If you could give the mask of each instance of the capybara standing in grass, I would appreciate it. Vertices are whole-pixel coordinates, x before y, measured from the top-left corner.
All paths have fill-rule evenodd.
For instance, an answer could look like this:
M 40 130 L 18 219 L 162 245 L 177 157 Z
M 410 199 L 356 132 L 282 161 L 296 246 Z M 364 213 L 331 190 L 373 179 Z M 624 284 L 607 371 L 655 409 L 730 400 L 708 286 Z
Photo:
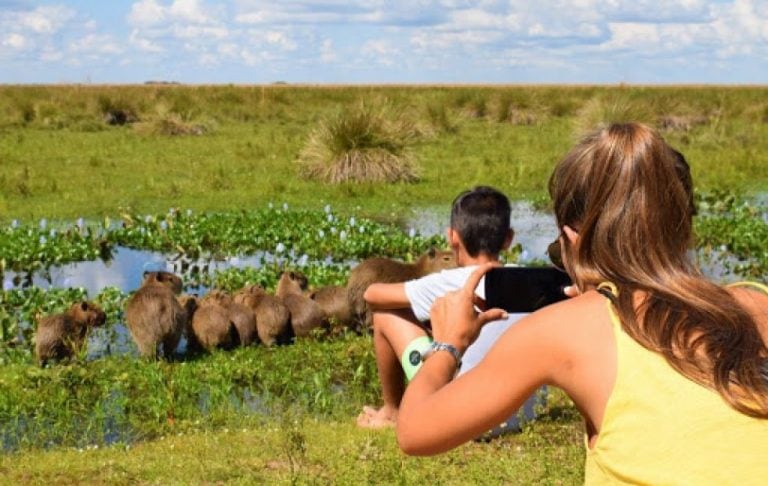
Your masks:
M 317 303 L 322 310 L 325 320 L 330 322 L 335 321 L 336 324 L 345 327 L 352 327 L 354 322 L 353 316 L 349 303 L 346 287 L 336 286 L 327 286 L 310 292 L 309 297 Z
M 287 271 L 282 273 L 276 288 L 276 296 L 281 299 L 288 309 L 291 317 L 291 326 L 296 337 L 303 337 L 308 336 L 313 329 L 319 328 L 326 324 L 322 310 L 316 302 L 303 294 L 302 285 L 306 286 L 306 278 L 303 274 L 293 271 Z
M 187 322 L 187 313 L 177 299 L 176 294 L 180 293 L 182 286 L 181 278 L 169 272 L 145 272 L 143 284 L 128 301 L 125 313 L 125 321 L 142 357 L 155 359 L 158 353 L 158 345 L 162 344 L 163 356 L 168 360 L 175 351 Z
M 456 267 L 455 257 L 451 251 L 442 251 L 431 248 L 414 263 L 407 263 L 387 258 L 372 258 L 364 260 L 352 269 L 347 287 L 349 303 L 353 316 L 359 322 L 363 329 L 371 329 L 371 316 L 363 296 L 367 287 L 373 283 L 396 283 L 416 279 L 435 272 Z
M 68 358 L 81 351 L 85 342 L 87 335 L 91 328 L 103 325 L 106 320 L 106 314 L 98 305 L 85 301 L 81 301 L 71 305 L 69 309 L 63 313 L 50 315 L 42 318 L 38 324 L 35 339 L 35 355 L 39 366 L 45 366 L 50 359 L 58 360 Z
M 233 297 L 234 302 L 244 305 L 253 310 L 256 316 L 257 333 L 260 340 L 264 345 L 285 344 L 293 337 L 293 332 L 291 327 L 289 310 L 281 300 L 275 296 L 269 294 L 261 287 L 257 285 L 251 285 L 240 290 Z
M 191 350 L 204 349 L 210 351 L 216 348 L 225 349 L 231 349 L 239 345 L 239 337 L 236 326 L 230 320 L 227 309 L 220 304 L 217 298 L 207 296 L 199 301 L 199 306 L 195 312 L 188 330 L 187 338 Z

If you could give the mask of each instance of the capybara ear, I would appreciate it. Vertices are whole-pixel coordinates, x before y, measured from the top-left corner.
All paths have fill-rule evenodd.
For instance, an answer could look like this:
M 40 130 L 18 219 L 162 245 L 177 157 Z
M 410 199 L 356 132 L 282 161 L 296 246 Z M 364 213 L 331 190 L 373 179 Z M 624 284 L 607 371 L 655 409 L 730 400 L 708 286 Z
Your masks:
M 143 278 L 145 278 L 146 280 L 146 278 L 150 272 L 145 270 L 143 273 Z
M 198 293 L 193 293 L 189 295 L 193 296 L 195 298 L 199 298 L 199 297 Z
M 296 280 L 296 276 L 294 272 L 292 271 L 290 271 L 289 274 L 289 278 L 292 280 Z
M 82 311 L 88 311 L 88 303 L 85 301 L 81 301 L 80 306 Z
M 436 254 L 436 250 L 434 247 L 430 247 L 428 254 L 430 258 L 434 258 Z

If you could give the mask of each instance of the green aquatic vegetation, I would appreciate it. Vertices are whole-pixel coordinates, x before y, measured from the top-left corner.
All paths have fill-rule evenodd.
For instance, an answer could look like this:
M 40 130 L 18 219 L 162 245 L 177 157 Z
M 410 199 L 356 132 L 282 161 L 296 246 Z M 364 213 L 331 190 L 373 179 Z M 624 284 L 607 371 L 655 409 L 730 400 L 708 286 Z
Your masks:
M 332 212 L 328 206 L 326 210 L 289 210 L 287 206 L 278 207 L 272 206 L 254 211 L 200 214 L 189 211 L 172 210 L 162 215 L 124 215 L 120 227 L 109 232 L 107 236 L 110 243 L 135 248 L 177 253 L 194 258 L 207 254 L 216 256 L 235 255 L 248 255 L 263 251 L 275 257 L 328 259 L 337 262 L 374 256 L 395 256 L 411 260 L 431 246 L 443 247 L 445 243 L 443 236 L 424 237 L 415 233 L 409 234 L 394 225 L 384 224 L 365 218 L 343 217 Z
M 698 203 L 700 215 L 695 222 L 695 230 L 697 238 L 697 247 L 706 255 L 722 263 L 725 268 L 740 276 L 766 281 L 768 277 L 768 207 L 764 204 L 752 202 L 731 192 L 716 192 L 709 195 L 700 197 Z
M 109 224 L 108 219 L 97 225 L 87 224 L 81 219 L 74 223 L 50 223 L 44 218 L 36 224 L 21 224 L 15 219 L 8 225 L 0 229 L 0 275 L 6 270 L 22 273 L 45 269 L 51 266 L 76 261 L 92 260 L 97 258 L 108 259 L 111 254 L 111 247 L 105 238 Z
M 78 362 L 42 369 L 25 364 L 7 364 L 0 379 L 0 441 L 6 449 L 34 446 L 104 444 L 117 441 L 130 442 L 179 431 L 219 427 L 237 423 L 243 415 L 268 415 L 285 403 L 314 417 L 338 418 L 351 416 L 362 404 L 378 400 L 378 388 L 372 348 L 367 337 L 344 335 L 333 340 L 301 339 L 295 345 L 276 348 L 250 347 L 228 352 L 219 352 L 182 362 L 149 362 L 131 357 L 108 357 L 97 361 Z

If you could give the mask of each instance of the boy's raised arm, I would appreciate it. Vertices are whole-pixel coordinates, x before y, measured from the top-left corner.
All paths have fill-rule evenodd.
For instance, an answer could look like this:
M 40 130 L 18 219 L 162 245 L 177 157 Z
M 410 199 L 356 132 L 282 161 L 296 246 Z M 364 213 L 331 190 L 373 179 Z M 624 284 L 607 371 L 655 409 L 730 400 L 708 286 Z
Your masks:
M 410 307 L 410 302 L 406 294 L 404 283 L 374 283 L 367 288 L 364 294 L 364 298 L 371 310 L 401 309 Z

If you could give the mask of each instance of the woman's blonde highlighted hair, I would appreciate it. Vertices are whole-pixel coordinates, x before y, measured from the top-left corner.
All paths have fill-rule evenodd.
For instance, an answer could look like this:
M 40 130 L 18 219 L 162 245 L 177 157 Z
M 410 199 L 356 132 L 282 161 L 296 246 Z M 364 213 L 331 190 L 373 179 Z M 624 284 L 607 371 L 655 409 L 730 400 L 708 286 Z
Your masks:
M 706 280 L 687 257 L 692 240 L 692 217 L 695 213 L 690 172 L 682 155 L 672 149 L 656 131 L 640 123 L 613 124 L 587 137 L 569 152 L 553 171 L 549 184 L 558 226 L 568 225 L 579 232 L 579 245 L 565 245 L 564 252 L 569 273 L 580 288 L 595 286 L 604 281 L 614 282 L 619 291 L 613 302 L 626 333 L 647 349 L 662 354 L 671 366 L 690 379 L 715 390 L 735 409 L 750 416 L 768 418 L 768 387 L 761 374 L 768 352 L 753 318 L 728 291 Z M 646 297 L 638 308 L 634 299 L 636 292 L 643 292 Z

